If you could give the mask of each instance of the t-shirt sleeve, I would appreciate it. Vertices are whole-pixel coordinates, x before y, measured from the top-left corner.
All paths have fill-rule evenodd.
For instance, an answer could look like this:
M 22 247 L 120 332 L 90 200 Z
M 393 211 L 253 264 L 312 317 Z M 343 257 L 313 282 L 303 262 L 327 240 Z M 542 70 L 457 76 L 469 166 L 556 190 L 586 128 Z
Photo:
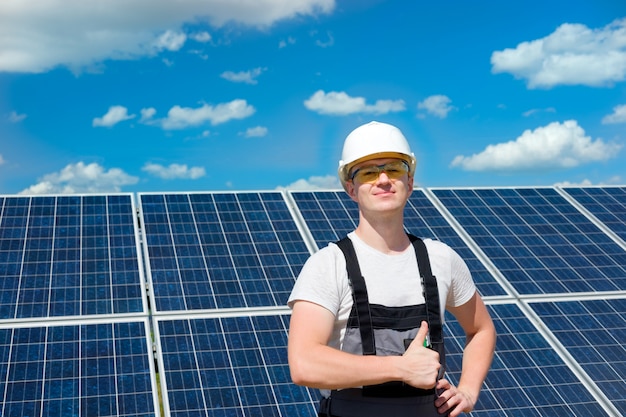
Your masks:
M 448 293 L 447 305 L 451 307 L 457 307 L 462 305 L 469 301 L 476 292 L 476 287 L 473 281 L 470 270 L 465 262 L 458 253 L 451 248 L 449 248 L 450 253 L 451 283 L 449 294 Z
M 288 301 L 288 306 L 292 309 L 295 302 L 301 300 L 311 302 L 319 305 L 329 310 L 334 314 L 338 312 L 344 292 L 341 283 L 342 278 L 345 279 L 345 260 L 342 256 L 338 258 L 340 250 L 335 244 L 329 244 L 328 246 L 315 253 L 307 260 L 300 273 L 293 288 Z

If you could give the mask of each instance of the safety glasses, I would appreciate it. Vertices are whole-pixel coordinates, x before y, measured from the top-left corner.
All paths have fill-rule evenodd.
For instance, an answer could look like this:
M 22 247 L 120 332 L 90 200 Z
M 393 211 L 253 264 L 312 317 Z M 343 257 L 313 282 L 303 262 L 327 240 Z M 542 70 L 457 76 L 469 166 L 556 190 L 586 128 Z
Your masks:
M 368 165 L 355 170 L 350 176 L 350 180 L 354 181 L 355 179 L 361 183 L 373 183 L 377 181 L 381 172 L 385 172 L 389 179 L 395 180 L 400 178 L 409 172 L 409 166 L 404 160 L 395 160 L 386 164 L 378 165 Z

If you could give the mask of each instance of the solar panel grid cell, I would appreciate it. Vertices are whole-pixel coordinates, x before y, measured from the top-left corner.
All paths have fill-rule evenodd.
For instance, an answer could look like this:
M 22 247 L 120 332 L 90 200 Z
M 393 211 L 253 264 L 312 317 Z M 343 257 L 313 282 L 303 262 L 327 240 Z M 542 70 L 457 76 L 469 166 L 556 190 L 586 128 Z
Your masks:
M 309 253 L 280 192 L 261 193 L 202 193 L 163 195 L 141 195 L 143 222 L 146 232 L 147 251 L 156 304 L 158 311 L 197 310 L 284 305 L 298 273 Z M 160 235 L 159 239 L 151 238 L 154 230 Z
M 515 287 L 521 294 L 568 292 L 613 291 L 626 289 L 624 264 L 617 262 L 624 251 L 553 189 L 523 189 L 510 189 L 445 191 L 433 190 L 436 195 Z M 520 220 L 515 223 L 525 223 L 524 231 L 533 233 L 521 235 L 507 224 L 494 225 L 494 212 L 485 200 L 494 193 L 500 194 L 499 205 L 507 203 Z M 514 259 L 512 264 L 501 257 L 507 254 Z M 484 236 L 490 236 L 496 239 L 487 243 Z M 506 251 L 494 250 L 500 245 Z M 477 223 L 481 225 L 480 229 L 473 227 Z
M 3 373 L 1 388 L 1 415 L 6 416 L 25 416 L 32 415 L 55 416 L 64 415 L 115 416 L 155 416 L 155 396 L 152 382 L 145 321 L 118 323 L 86 324 L 69 324 L 46 327 L 26 327 L 0 330 L 0 369 Z
M 515 304 L 505 304 L 488 306 L 498 333 L 497 347 L 493 363 L 475 410 L 471 412 L 473 416 L 544 416 L 549 415 L 596 416 L 607 415 L 602 407 L 529 320 Z M 447 376 L 457 384 L 462 363 L 462 351 L 465 341 L 465 335 L 456 321 L 449 314 L 446 320 L 446 359 L 449 371 Z
M 626 187 L 568 187 L 563 190 L 570 195 L 623 240 L 626 241 Z
M 158 323 L 169 404 L 171 415 L 217 415 L 276 416 L 283 415 L 310 416 L 314 412 L 312 395 L 308 389 L 291 384 L 286 358 L 287 317 L 279 315 L 271 316 L 237 317 L 225 318 L 159 319 Z M 198 372 L 186 372 L 184 378 L 179 376 L 186 369 L 194 369 Z M 189 397 L 196 401 L 186 401 Z
M 626 414 L 626 348 L 624 344 L 626 337 L 626 299 L 611 299 L 607 300 L 593 300 L 569 301 L 546 303 L 534 303 L 530 305 L 563 345 L 619 410 L 621 414 Z
M 143 312 L 143 305 L 132 203 L 129 195 L 85 196 L 4 197 L 0 212 L 0 276 L 3 282 L 0 300 L 0 319 L 25 319 L 39 317 L 58 317 Z

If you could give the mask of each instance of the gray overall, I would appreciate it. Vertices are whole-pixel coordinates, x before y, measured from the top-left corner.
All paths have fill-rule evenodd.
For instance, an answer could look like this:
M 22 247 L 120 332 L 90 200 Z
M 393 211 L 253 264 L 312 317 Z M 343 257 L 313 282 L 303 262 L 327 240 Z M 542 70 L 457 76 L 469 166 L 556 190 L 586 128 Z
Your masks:
M 346 237 L 336 243 L 346 256 L 347 270 L 354 301 L 348 322 L 342 350 L 355 354 L 372 355 L 401 355 L 416 335 L 422 321 L 427 321 L 429 325 L 430 348 L 439 352 L 441 367 L 439 378 L 443 375 L 445 364 L 445 354 L 437 282 L 431 271 L 427 250 L 422 240 L 412 235 L 408 235 L 415 249 L 424 292 L 425 304 L 399 307 L 391 307 L 369 303 L 365 281 L 361 274 L 357 258 L 351 240 Z M 319 417 L 441 417 L 434 405 L 436 394 L 435 389 L 425 390 L 412 387 L 400 381 L 392 381 L 383 384 L 350 389 L 333 390 L 328 398 L 323 398 L 320 403 Z

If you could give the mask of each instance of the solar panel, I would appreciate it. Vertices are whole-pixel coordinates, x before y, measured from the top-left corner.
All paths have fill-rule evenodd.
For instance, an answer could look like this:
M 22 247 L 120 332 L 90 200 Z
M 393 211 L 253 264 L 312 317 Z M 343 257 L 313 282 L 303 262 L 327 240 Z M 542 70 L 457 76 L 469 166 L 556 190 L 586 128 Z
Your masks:
M 562 189 L 571 196 L 586 209 L 626 242 L 626 187 L 568 187 Z
M 235 308 L 285 305 L 296 276 L 310 253 L 281 193 L 277 192 L 250 193 L 141 194 L 140 198 L 146 257 L 148 264 L 148 276 L 152 283 L 156 312 L 184 310 L 189 311 L 222 308 Z
M 227 317 L 157 318 L 158 340 L 162 361 L 162 387 L 164 394 L 164 413 L 173 417 L 200 416 L 314 416 L 314 404 L 319 400 L 317 391 L 294 385 L 291 381 L 287 361 L 287 338 L 288 316 L 274 315 Z
M 157 318 L 158 336 L 162 358 L 162 388 L 166 397 L 165 414 L 180 417 L 192 416 L 252 416 L 315 416 L 319 395 L 317 391 L 293 385 L 290 381 L 286 355 L 288 315 L 226 317 Z M 494 361 L 473 416 L 543 416 L 548 415 L 593 416 L 607 415 L 606 405 L 597 400 L 588 387 L 559 355 L 516 304 L 489 305 L 498 333 L 498 345 Z M 448 313 L 446 321 L 447 378 L 457 385 L 460 373 L 465 336 L 457 321 Z M 615 365 L 619 369 L 623 363 L 623 358 Z
M 626 415 L 626 298 L 620 299 L 590 300 L 532 303 L 531 306 L 547 326 L 597 385 L 602 392 L 609 398 L 622 415 Z
M 411 233 L 424 238 L 436 238 L 446 243 L 458 252 L 466 262 L 481 293 L 486 296 L 497 295 L 506 295 L 506 291 L 496 282 L 493 276 L 479 260 L 449 223 L 420 189 L 415 189 L 411 195 L 406 207 L 404 215 L 406 229 Z M 298 192 L 290 192 L 319 248 L 325 246 L 330 242 L 337 241 L 357 227 L 359 216 L 358 207 L 344 191 L 322 191 Z
M 344 191 L 291 191 L 290 193 L 304 219 L 306 224 L 319 248 L 325 247 L 328 243 L 337 241 L 356 228 L 359 216 L 357 205 Z
M 31 324 L 25 327 L 0 328 L 0 416 L 16 416 L 157 416 L 158 401 L 149 335 L 148 320 L 83 324 L 69 323 L 50 325 Z
M 626 252 L 608 236 L 573 206 L 553 188 L 504 188 L 500 189 L 437 189 L 431 190 L 520 294 L 539 294 L 608 291 L 622 291 L 626 289 Z
M 139 217 L 131 194 L 40 196 L 0 196 L 0 415 L 170 416 L 315 416 L 319 392 L 291 384 L 286 354 L 289 311 L 284 305 L 302 265 L 315 248 L 337 240 L 356 227 L 358 207 L 343 191 L 270 192 L 138 194 Z M 452 246 L 466 261 L 483 296 L 496 324 L 499 339 L 494 362 L 473 416 L 626 415 L 626 251 L 615 235 L 623 239 L 625 187 L 570 187 L 566 188 L 415 189 L 404 212 L 407 231 L 422 237 L 435 237 Z M 458 383 L 465 337 L 455 319 L 446 315 L 448 378 Z M 607 227 L 601 226 L 578 210 L 581 206 Z M 499 269 L 498 282 L 489 271 L 490 263 Z M 156 361 L 151 350 L 154 337 Z M 162 391 L 157 388 L 157 370 Z
M 0 198 L 0 320 L 98 315 L 145 312 L 145 295 L 142 289 L 142 273 L 139 267 L 134 209 L 131 195 L 91 195 L 87 196 L 45 196 L 29 197 L 5 196 Z
M 497 333 L 497 345 L 493 363 L 482 390 L 475 410 L 470 414 L 475 417 L 484 416 L 601 416 L 608 415 L 604 407 L 594 396 L 516 304 L 488 305 Z M 446 322 L 446 347 L 447 377 L 457 385 L 462 363 L 462 349 L 465 343 L 465 335 L 457 322 L 447 315 Z

